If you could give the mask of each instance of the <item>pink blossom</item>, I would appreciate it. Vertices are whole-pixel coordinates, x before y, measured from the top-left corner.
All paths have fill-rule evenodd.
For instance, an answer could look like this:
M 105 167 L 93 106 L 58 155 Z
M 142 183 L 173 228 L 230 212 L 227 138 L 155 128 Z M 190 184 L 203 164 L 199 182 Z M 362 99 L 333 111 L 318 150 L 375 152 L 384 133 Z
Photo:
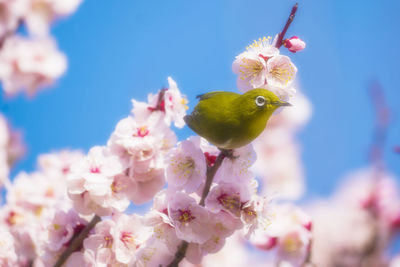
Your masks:
M 251 194 L 250 189 L 245 187 L 241 184 L 227 183 L 220 183 L 211 189 L 211 190 L 205 201 L 207 209 L 214 213 L 218 213 L 223 210 L 236 217 L 240 217 L 242 208 L 242 204 L 250 200 Z
M 264 250 L 269 250 L 274 249 L 276 256 L 278 262 L 287 262 L 291 264 L 288 266 L 301 266 L 304 262 L 308 252 L 311 238 L 311 222 L 309 217 L 299 209 L 293 206 L 287 205 L 276 205 L 271 209 L 270 214 L 271 221 L 263 228 L 259 228 L 251 238 L 250 241 L 257 247 Z
M 271 207 L 270 200 L 265 197 L 260 197 L 256 195 L 253 195 L 251 200 L 246 203 L 242 206 L 241 218 L 244 224 L 245 237 L 248 238 L 256 231 L 268 231 L 273 219 L 273 210 Z
M 295 53 L 302 50 L 306 47 L 306 43 L 302 40 L 296 36 L 293 36 L 288 39 L 284 40 L 283 45 L 291 52 Z
M 2 11 L 2 15 L 0 19 L 0 38 L 4 38 L 8 32 L 13 32 L 17 30 L 19 21 L 26 13 L 29 7 L 29 1 L 25 0 L 16 0 L 12 1 L 6 0 L 0 0 L 0 8 Z
M 25 22 L 31 34 L 35 35 L 44 36 L 48 34 L 49 30 L 50 23 L 51 23 L 58 18 L 67 16 L 73 13 L 77 9 L 81 2 L 81 0 L 29 0 L 31 3 L 30 8 L 25 17 Z
M 128 204 L 125 200 L 120 207 L 120 202 L 110 201 L 108 200 L 113 197 L 113 187 L 114 177 L 122 173 L 123 171 L 123 167 L 118 157 L 109 153 L 109 151 L 104 147 L 93 147 L 84 159 L 71 167 L 71 174 L 68 178 L 67 184 L 69 196 L 73 202 L 75 207 L 80 213 L 85 214 L 97 213 L 99 215 L 107 215 L 111 213 L 113 209 L 124 210 Z M 111 205 L 117 202 L 116 206 Z
M 39 218 L 46 218 L 51 219 L 54 214 L 54 208 L 69 208 L 70 206 L 65 190 L 65 181 L 59 181 L 56 179 L 52 179 L 53 177 L 44 175 L 43 173 L 37 172 L 30 174 L 20 172 L 14 179 L 14 183 L 8 188 L 7 197 L 7 203 L 10 205 L 15 205 L 21 207 L 27 212 L 33 214 Z
M 83 244 L 85 251 L 85 257 L 87 261 L 95 262 L 101 266 L 107 266 L 107 263 L 111 261 L 115 256 L 113 249 L 114 242 L 114 238 L 111 232 L 116 225 L 114 221 L 110 220 L 105 220 L 98 223 L 95 227 L 94 233 L 89 236 L 84 240 Z
M 195 199 L 185 194 L 180 192 L 176 192 L 173 197 L 170 201 L 168 205 L 168 213 L 175 228 L 177 237 L 188 242 L 192 242 L 202 244 L 210 238 L 211 234 L 208 228 L 209 220 L 209 216 L 208 212 L 204 208 L 197 204 Z
M 6 39 L 0 53 L 0 75 L 5 93 L 10 96 L 14 95 L 20 92 L 25 91 L 27 95 L 32 96 L 40 89 L 52 84 L 65 72 L 67 65 L 66 57 L 62 53 L 58 51 L 53 40 L 49 39 L 36 39 L 30 40 L 20 36 L 14 36 Z
M 141 173 L 147 172 L 151 169 L 163 168 L 164 164 L 163 154 L 176 143 L 176 137 L 172 131 L 156 117 L 152 117 L 145 121 L 141 122 L 132 117 L 127 117 L 118 123 L 114 132 L 111 136 L 108 145 L 113 153 L 119 156 L 125 163 L 128 167 L 134 167 L 134 172 Z
M 161 91 L 157 95 L 149 94 L 148 99 L 148 103 L 140 102 L 132 99 L 133 107 L 132 112 L 135 116 L 136 119 L 144 121 L 148 120 L 150 118 L 159 118 L 164 121 L 166 126 L 170 126 L 171 122 L 174 121 L 174 125 L 179 128 L 182 128 L 185 124 L 183 118 L 186 114 L 188 100 L 180 92 L 175 81 L 170 77 L 168 77 L 168 82 L 169 86 Z
M 240 91 L 245 92 L 252 89 L 262 87 L 266 82 L 267 74 L 266 63 L 264 59 L 257 54 L 252 53 L 248 52 L 245 52 L 237 56 L 232 66 L 233 72 L 238 75 L 237 82 L 237 86 Z
M 174 252 L 170 252 L 170 249 L 167 244 L 155 238 L 151 238 L 146 241 L 146 243 L 138 249 L 136 255 L 135 254 L 136 260 L 134 266 L 141 267 L 166 266 L 173 260 L 174 256 Z
M 295 200 L 302 196 L 304 189 L 304 171 L 300 159 L 300 148 L 293 136 L 293 134 L 286 129 L 281 127 L 269 129 L 261 134 L 254 142 L 254 146 L 256 150 L 258 158 L 252 169 L 257 175 L 263 179 L 261 192 L 268 195 L 275 194 L 277 198 L 284 199 Z
M 165 101 L 165 114 L 166 112 L 165 120 L 166 124 L 170 126 L 170 121 L 174 121 L 174 125 L 179 128 L 182 128 L 185 124 L 183 118 L 186 114 L 186 111 L 188 108 L 187 104 L 188 102 L 185 96 L 182 95 L 179 90 L 175 81 L 170 77 L 168 77 L 169 86 L 165 93 L 164 97 Z
M 206 160 L 202 150 L 191 141 L 190 140 L 186 140 L 178 144 L 178 147 L 170 151 L 167 161 L 166 174 L 166 179 L 170 186 L 176 187 L 178 189 L 184 189 L 187 193 L 191 193 L 196 191 L 199 187 L 205 180 L 207 166 L 206 165 Z
M 15 251 L 14 242 L 14 238 L 11 234 L 7 228 L 2 225 L 0 227 L 1 244 L 0 242 L 0 266 L 9 267 L 16 266 L 17 262 L 17 256 Z
M 221 250 L 214 254 L 208 255 L 202 259 L 201 266 L 208 267 L 217 267 L 221 266 L 238 267 L 242 267 L 248 265 L 252 256 L 245 248 L 245 245 L 241 237 L 234 235 L 226 239 L 225 244 Z M 193 265 L 184 265 L 184 267 L 193 267 Z
M 390 262 L 389 267 L 400 267 L 400 255 L 398 255 L 394 257 Z
M 152 199 L 154 195 L 162 189 L 165 184 L 165 177 L 163 169 L 154 169 L 156 170 L 151 170 L 146 173 L 134 174 L 133 180 L 134 179 L 136 180 L 137 190 L 135 193 L 129 192 L 128 195 L 131 201 L 136 204 L 142 204 Z
M 203 257 L 208 254 L 212 254 L 216 253 L 222 249 L 225 244 L 226 238 L 233 234 L 233 232 L 239 229 L 243 226 L 241 220 L 233 217 L 229 214 L 223 211 L 211 216 L 210 226 L 211 236 L 207 241 L 202 244 L 192 243 L 189 244 L 187 255 L 187 260 L 193 263 L 199 263 Z
M 247 51 L 244 52 L 237 56 L 232 66 L 233 72 L 239 75 L 237 79 L 237 85 L 239 90 L 243 92 L 256 88 L 259 88 L 266 84 L 267 74 L 267 67 L 266 62 L 271 58 L 279 54 L 279 50 L 271 44 L 271 39 L 269 36 L 268 38 L 264 37 L 262 40 L 261 37 L 258 41 L 254 41 L 254 43 L 247 47 Z
M 347 266 L 354 266 L 364 259 L 365 251 L 373 244 L 377 244 L 377 232 L 376 223 L 367 210 L 356 207 L 347 202 L 336 201 L 337 199 L 324 200 L 316 201 L 309 207 L 307 211 L 313 219 L 313 226 L 312 230 L 313 234 L 311 261 L 318 266 L 332 266 L 336 265 Z M 351 251 L 350 255 L 345 251 Z M 378 262 L 375 266 L 381 266 Z M 381 250 L 378 246 L 377 252 Z
M 145 229 L 142 224 L 140 217 L 136 215 L 129 216 L 122 213 L 117 219 L 115 228 L 112 229 L 111 233 L 113 234 L 114 242 L 114 249 L 117 261 L 127 264 L 133 259 L 136 251 L 147 238 L 149 233 Z
M 75 150 L 63 150 L 55 153 L 43 154 L 38 156 L 38 165 L 40 170 L 45 173 L 48 173 L 49 175 L 66 178 L 66 176 L 70 173 L 72 165 L 84 159 L 84 155 L 81 151 Z
M 256 160 L 256 155 L 252 146 L 253 145 L 249 145 L 233 150 L 233 154 L 232 157 L 225 157 L 221 165 L 216 174 L 215 179 L 216 182 L 220 182 L 220 181 L 229 183 L 233 181 L 237 182 L 248 181 L 255 176 L 253 174 L 249 169 Z
M 149 235 L 147 231 L 144 231 L 140 218 L 136 215 L 129 216 L 124 214 L 121 214 L 111 220 L 106 220 L 101 222 L 96 225 L 94 234 L 89 236 L 84 242 L 85 253 L 93 255 L 96 261 L 103 260 L 105 261 L 100 261 L 101 264 L 105 264 L 114 259 L 117 263 L 127 264 L 135 260 L 135 252 L 146 239 Z
M 67 211 L 69 212 L 59 211 L 56 213 L 52 222 L 48 228 L 48 239 L 47 248 L 52 251 L 59 251 L 63 246 L 67 247 L 69 244 L 68 242 L 70 241 L 74 234 L 78 234 L 84 228 L 87 223 L 84 219 L 80 218 L 74 210 Z
M 293 266 L 301 266 L 304 262 L 306 258 L 309 251 L 309 247 L 311 236 L 310 232 L 309 232 L 302 227 L 298 226 L 293 228 L 286 233 L 278 239 L 277 250 L 277 255 L 278 261 L 283 262 L 289 262 Z
M 267 84 L 274 87 L 285 88 L 289 87 L 292 83 L 295 77 L 297 72 L 297 68 L 295 66 L 291 61 L 289 57 L 280 55 L 278 55 L 273 57 L 267 61 Z

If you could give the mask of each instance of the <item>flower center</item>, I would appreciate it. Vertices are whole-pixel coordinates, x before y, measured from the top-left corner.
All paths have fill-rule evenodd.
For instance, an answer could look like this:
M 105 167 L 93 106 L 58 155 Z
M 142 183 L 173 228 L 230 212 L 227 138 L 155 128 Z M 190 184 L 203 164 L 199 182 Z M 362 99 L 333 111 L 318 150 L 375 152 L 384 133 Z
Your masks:
M 272 69 L 270 72 L 273 77 L 281 81 L 286 84 L 293 79 L 293 69 L 290 65 L 290 69 L 284 68 L 277 66 L 273 68 Z
M 111 185 L 111 189 L 113 193 L 117 193 L 121 191 L 125 188 L 126 188 L 126 185 L 125 185 L 120 182 L 118 182 L 114 181 Z
M 220 204 L 228 211 L 232 213 L 234 215 L 238 217 L 240 216 L 240 212 L 241 204 L 239 195 L 235 195 L 221 194 L 217 199 Z
M 179 214 L 179 221 L 183 224 L 189 223 L 191 221 L 195 219 L 196 218 L 192 215 L 190 210 L 189 209 L 183 210 L 180 209 L 178 210 Z
M 242 62 L 244 63 L 239 66 L 241 67 L 239 71 L 242 75 L 241 74 L 241 79 L 245 79 L 250 78 L 252 79 L 259 75 L 259 74 L 264 68 L 263 64 L 260 61 L 256 60 L 251 60 L 246 58 L 242 58 Z
M 105 246 L 107 248 L 111 248 L 112 246 L 113 240 L 112 236 L 106 235 L 108 236 L 104 236 Z
M 284 239 L 283 244 L 284 249 L 289 252 L 294 252 L 298 250 L 301 246 L 301 242 L 295 237 L 293 236 L 289 236 Z
M 133 234 L 130 232 L 122 232 L 121 237 L 121 241 L 125 244 L 123 245 L 127 246 L 134 243 L 134 241 Z
M 97 167 L 92 167 L 90 170 L 91 173 L 100 173 L 100 169 Z
M 149 134 L 149 130 L 148 130 L 147 126 L 141 126 L 143 127 L 138 127 L 137 132 L 137 136 L 142 137 L 144 137 L 148 135 Z
M 192 174 L 195 168 L 195 163 L 193 159 L 190 157 L 188 156 L 184 158 L 179 160 L 179 158 L 177 163 L 172 162 L 171 165 L 172 166 L 174 167 L 174 173 L 178 173 L 182 174 L 179 176 L 186 179 L 192 176 Z
M 254 220 L 257 216 L 257 212 L 253 209 L 251 207 L 247 207 L 242 210 L 243 212 L 245 223 L 246 222 L 248 223 Z

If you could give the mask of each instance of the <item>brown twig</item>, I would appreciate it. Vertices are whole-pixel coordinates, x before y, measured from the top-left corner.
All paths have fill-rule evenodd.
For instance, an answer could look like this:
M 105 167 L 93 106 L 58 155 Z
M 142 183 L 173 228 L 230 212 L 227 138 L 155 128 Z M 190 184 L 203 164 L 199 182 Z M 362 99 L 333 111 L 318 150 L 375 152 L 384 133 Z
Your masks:
M 382 164 L 383 158 L 383 152 L 386 141 L 387 133 L 390 120 L 390 111 L 385 99 L 384 92 L 382 87 L 379 83 L 375 81 L 370 85 L 369 92 L 375 112 L 376 117 L 372 143 L 370 150 L 370 161 L 378 167 Z
M 207 168 L 207 174 L 205 186 L 204 186 L 201 199 L 199 203 L 199 205 L 204 206 L 205 204 L 205 200 L 209 192 L 215 175 L 222 163 L 224 158 L 231 155 L 233 151 L 229 150 L 221 150 L 213 166 Z M 178 267 L 178 264 L 182 261 L 186 254 L 186 251 L 188 247 L 189 243 L 186 241 L 182 241 L 178 248 L 174 258 L 172 262 L 167 266 L 170 267 Z
M 204 206 L 205 204 L 205 200 L 208 194 L 214 177 L 217 171 L 222 163 L 223 159 L 227 156 L 227 152 L 224 150 L 222 150 L 219 154 L 213 166 L 209 168 L 207 168 L 207 177 L 205 185 L 203 190 L 201 199 L 199 203 L 199 205 Z
M 169 267 L 178 267 L 178 265 L 183 259 L 185 257 L 186 251 L 188 247 L 189 243 L 186 241 L 182 241 L 182 242 L 178 248 L 177 253 L 176 251 L 175 256 L 173 260 L 168 266 Z
M 6 32 L 4 34 L 0 39 L 0 49 L 2 48 L 7 38 L 8 38 L 13 35 L 17 32 L 19 28 L 23 26 L 23 21 L 21 18 L 17 23 L 14 29 L 9 30 Z
M 291 12 L 283 29 L 280 33 L 279 32 L 277 43 L 276 41 L 275 47 L 279 49 L 282 46 L 284 37 L 288 29 L 294 18 L 298 8 L 298 3 L 296 3 L 292 8 Z
M 155 107 L 149 107 L 147 108 L 151 111 L 161 111 L 165 112 L 165 101 L 164 99 L 165 93 L 167 90 L 168 89 L 164 88 L 159 92 L 157 103 Z
M 95 215 L 89 223 L 78 235 L 73 238 L 71 244 L 62 254 L 53 267 L 61 267 L 72 253 L 78 249 L 82 244 L 83 241 L 91 230 L 97 223 L 101 221 L 101 218 L 97 215 Z

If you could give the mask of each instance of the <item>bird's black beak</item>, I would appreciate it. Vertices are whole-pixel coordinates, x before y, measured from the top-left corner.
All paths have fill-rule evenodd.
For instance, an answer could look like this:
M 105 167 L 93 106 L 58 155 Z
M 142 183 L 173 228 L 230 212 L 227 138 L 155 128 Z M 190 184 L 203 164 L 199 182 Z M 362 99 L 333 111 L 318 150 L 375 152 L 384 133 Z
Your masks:
M 284 101 L 278 101 L 271 103 L 276 106 L 293 106 L 289 103 Z

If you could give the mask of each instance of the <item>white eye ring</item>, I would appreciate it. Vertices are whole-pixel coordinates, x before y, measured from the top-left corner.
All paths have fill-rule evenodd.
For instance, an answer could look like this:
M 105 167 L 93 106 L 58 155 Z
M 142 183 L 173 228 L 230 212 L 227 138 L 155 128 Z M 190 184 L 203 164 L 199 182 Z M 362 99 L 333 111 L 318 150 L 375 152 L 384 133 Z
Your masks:
M 265 98 L 262 96 L 257 96 L 255 100 L 256 105 L 260 107 L 264 106 L 266 102 Z

